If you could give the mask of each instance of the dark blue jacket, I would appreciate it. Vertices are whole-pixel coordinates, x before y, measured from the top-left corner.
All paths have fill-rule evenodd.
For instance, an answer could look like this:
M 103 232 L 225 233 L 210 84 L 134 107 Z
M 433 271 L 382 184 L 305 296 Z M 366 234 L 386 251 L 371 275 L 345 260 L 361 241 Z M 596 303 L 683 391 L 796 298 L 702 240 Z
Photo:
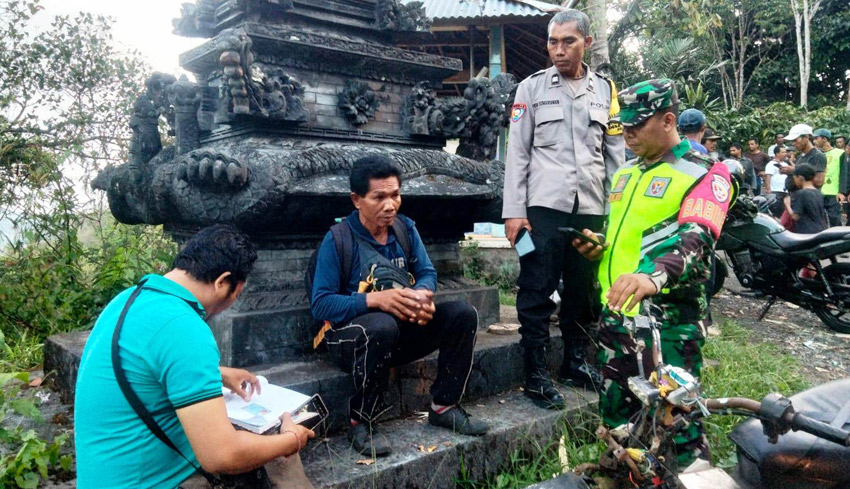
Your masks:
M 314 318 L 319 321 L 329 321 L 334 324 L 346 323 L 356 317 L 370 312 L 366 304 L 366 294 L 357 292 L 360 279 L 360 265 L 357 240 L 353 241 L 352 258 L 352 269 L 348 274 L 348 284 L 344 287 L 340 287 L 340 261 L 331 232 L 327 232 L 319 249 L 312 294 L 311 311 Z M 385 246 L 378 243 L 360 221 L 358 211 L 354 211 L 346 220 L 353 233 L 372 245 L 381 255 L 406 269 L 416 280 L 414 288 L 436 291 L 437 274 L 413 221 L 399 214 L 396 219 L 403 219 L 408 229 L 411 257 L 404 261 L 404 253 L 401 246 L 396 239 L 393 228 L 389 228 L 389 235 Z

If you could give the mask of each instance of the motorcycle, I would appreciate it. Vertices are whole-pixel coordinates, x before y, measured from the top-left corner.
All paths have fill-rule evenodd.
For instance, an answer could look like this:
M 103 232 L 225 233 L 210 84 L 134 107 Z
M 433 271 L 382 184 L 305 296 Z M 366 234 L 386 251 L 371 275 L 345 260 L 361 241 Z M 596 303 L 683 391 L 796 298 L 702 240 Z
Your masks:
M 640 489 L 775 489 L 837 489 L 850 487 L 850 422 L 850 379 L 840 380 L 808 390 L 789 399 L 774 392 L 760 401 L 744 398 L 707 399 L 701 396 L 701 383 L 683 369 L 665 364 L 660 347 L 660 330 L 651 313 L 632 323 L 632 330 L 636 337 L 652 337 L 651 352 L 639 352 L 639 356 L 651 353 L 653 370 L 648 377 L 642 374 L 628 379 L 629 389 L 642 404 L 640 411 L 633 416 L 628 424 L 612 429 L 600 427 L 596 433 L 608 446 L 597 463 L 580 465 L 572 472 L 531 487 L 537 489 L 635 488 Z M 722 470 L 705 465 L 695 470 L 693 466 L 681 474 L 676 465 L 674 435 L 689 424 L 709 416 L 726 414 L 742 415 L 754 418 L 737 426 L 729 436 L 738 447 L 739 464 L 731 476 Z M 644 302 L 644 311 L 652 307 L 648 302 Z
M 839 262 L 839 255 L 850 252 L 850 226 L 833 227 L 816 234 L 800 234 L 789 232 L 775 219 L 766 214 L 757 212 L 756 205 L 748 198 L 742 196 L 730 211 L 722 233 L 716 244 L 716 250 L 724 252 L 726 261 L 717 253 L 717 265 L 712 292 L 719 291 L 728 273 L 728 261 L 742 286 L 769 298 L 759 316 L 759 320 L 763 319 L 778 298 L 812 311 L 829 327 L 841 333 L 850 333 L 850 262 Z

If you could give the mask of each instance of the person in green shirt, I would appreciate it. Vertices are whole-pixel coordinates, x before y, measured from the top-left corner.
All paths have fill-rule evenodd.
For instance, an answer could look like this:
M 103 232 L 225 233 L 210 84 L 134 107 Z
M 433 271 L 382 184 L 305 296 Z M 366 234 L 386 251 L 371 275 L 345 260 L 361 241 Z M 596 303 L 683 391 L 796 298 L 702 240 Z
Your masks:
M 84 348 L 75 391 L 75 440 L 78 488 L 175 488 L 199 472 L 199 466 L 211 474 L 236 474 L 246 472 L 280 457 L 296 455 L 314 432 L 293 423 L 286 414 L 279 435 L 262 436 L 234 429 L 226 414 L 222 387 L 227 387 L 247 400 L 259 384 L 256 377 L 245 370 L 219 367 L 220 354 L 211 330 L 205 321 L 227 309 L 239 296 L 257 257 L 249 238 L 232 226 L 216 225 L 203 229 L 187 242 L 174 261 L 172 270 L 163 276 L 147 275 L 136 285 L 117 295 L 101 313 Z M 121 389 L 112 360 L 115 353 L 128 385 L 174 447 L 157 437 L 139 416 Z M 293 456 L 288 466 L 304 475 L 299 460 Z M 121 316 L 124 322 L 117 336 L 114 332 Z M 113 341 L 117 340 L 117 350 L 113 353 Z
M 830 142 L 832 137 L 831 133 L 828 129 L 820 128 L 813 132 L 813 141 L 815 146 L 824 154 L 827 163 L 824 178 L 824 182 L 820 190 L 824 197 L 824 204 L 829 220 L 830 227 L 842 225 L 841 216 L 841 204 L 847 201 L 846 195 L 840 192 L 841 172 L 841 157 L 844 152 L 840 149 L 832 147 Z

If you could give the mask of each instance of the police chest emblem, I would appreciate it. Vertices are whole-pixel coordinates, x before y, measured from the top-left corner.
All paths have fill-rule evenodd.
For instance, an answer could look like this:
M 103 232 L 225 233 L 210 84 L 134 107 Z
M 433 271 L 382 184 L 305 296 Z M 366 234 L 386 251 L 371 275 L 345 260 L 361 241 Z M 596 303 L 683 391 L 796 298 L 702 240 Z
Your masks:
M 654 177 L 650 182 L 644 195 L 648 197 L 658 198 L 662 198 L 666 191 L 672 178 L 666 177 Z
M 527 110 L 526 104 L 518 103 L 513 104 L 511 112 L 511 121 L 515 123 L 519 121 L 525 114 Z
M 719 175 L 714 174 L 712 180 L 711 186 L 713 194 L 719 203 L 725 203 L 729 199 L 730 195 L 730 183 Z

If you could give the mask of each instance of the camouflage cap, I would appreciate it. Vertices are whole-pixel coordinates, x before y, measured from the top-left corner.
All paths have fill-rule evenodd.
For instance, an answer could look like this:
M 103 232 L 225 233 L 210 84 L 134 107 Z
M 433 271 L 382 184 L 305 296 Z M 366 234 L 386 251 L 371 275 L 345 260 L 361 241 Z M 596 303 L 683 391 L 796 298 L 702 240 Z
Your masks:
M 674 81 L 668 79 L 654 79 L 637 83 L 619 93 L 621 109 L 619 116 L 623 126 L 634 126 L 642 123 L 661 109 L 677 105 L 678 99 Z

